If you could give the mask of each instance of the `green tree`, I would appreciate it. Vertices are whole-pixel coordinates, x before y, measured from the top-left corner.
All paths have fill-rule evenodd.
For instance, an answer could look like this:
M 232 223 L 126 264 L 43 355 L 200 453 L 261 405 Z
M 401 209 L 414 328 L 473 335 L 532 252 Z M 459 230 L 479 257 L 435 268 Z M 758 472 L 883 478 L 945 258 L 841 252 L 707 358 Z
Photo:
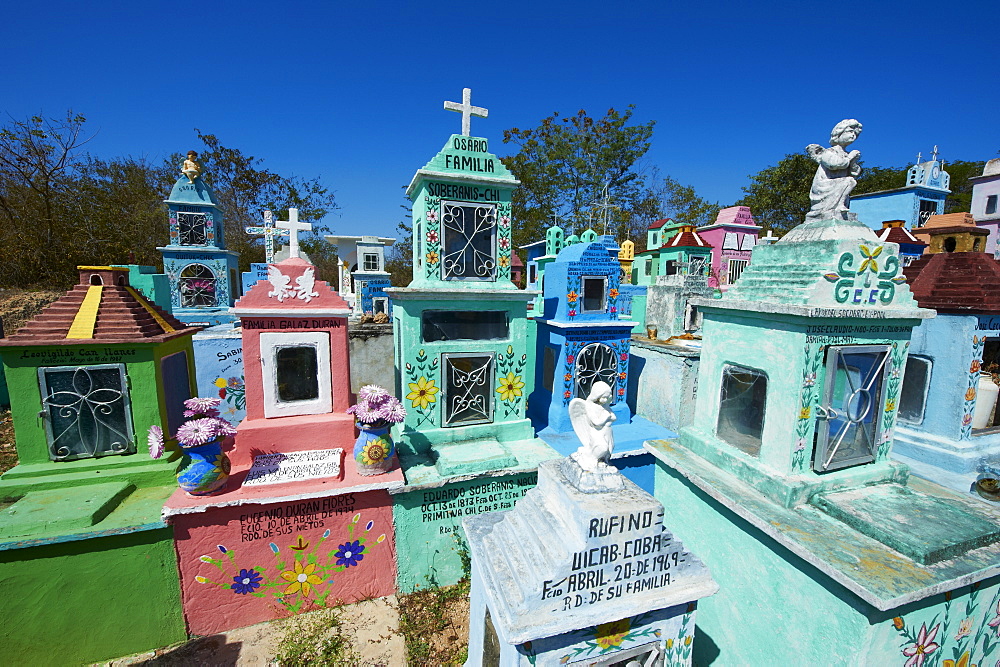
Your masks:
M 787 154 L 777 165 L 771 166 L 749 176 L 751 183 L 741 189 L 747 194 L 735 204 L 749 207 L 757 223 L 780 234 L 784 233 L 804 221 L 805 216 L 810 207 L 809 190 L 818 164 L 804 154 Z
M 517 224 L 514 230 L 514 244 L 521 245 L 541 239 L 555 215 L 566 221 L 573 230 L 580 231 L 589 226 L 604 226 L 605 215 L 608 221 L 608 234 L 624 231 L 621 227 L 645 199 L 642 159 L 650 147 L 655 121 L 631 125 L 634 107 L 630 104 L 622 113 L 611 107 L 602 118 L 592 118 L 582 109 L 572 116 L 563 117 L 557 112 L 541 121 L 538 127 L 530 129 L 512 128 L 504 131 L 504 142 L 519 147 L 518 153 L 502 158 L 504 163 L 522 183 L 513 195 L 513 214 Z

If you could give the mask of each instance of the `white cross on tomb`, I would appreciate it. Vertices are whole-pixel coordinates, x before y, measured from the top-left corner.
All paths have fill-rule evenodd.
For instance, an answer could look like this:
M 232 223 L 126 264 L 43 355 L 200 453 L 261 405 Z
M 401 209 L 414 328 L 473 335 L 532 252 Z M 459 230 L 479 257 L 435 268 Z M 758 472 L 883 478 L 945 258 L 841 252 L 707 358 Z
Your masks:
M 471 116 L 486 118 L 488 117 L 488 110 L 484 108 L 471 105 L 471 88 L 463 88 L 463 99 L 462 103 L 444 101 L 444 109 L 455 111 L 462 113 L 462 135 L 466 136 L 470 136 L 471 122 Z
M 285 221 L 277 221 L 276 226 L 280 229 L 288 230 L 289 236 L 289 258 L 299 258 L 299 246 L 298 231 L 311 231 L 311 223 L 298 222 L 298 208 L 289 208 L 289 220 Z
M 936 161 L 938 158 L 938 147 L 936 144 L 933 149 L 932 156 L 932 160 Z
M 287 230 L 279 229 L 274 226 L 272 211 L 264 211 L 264 225 L 245 227 L 245 233 L 253 235 L 262 235 L 265 240 L 265 261 L 269 264 L 273 263 L 274 255 L 274 241 L 276 237 L 288 236 Z

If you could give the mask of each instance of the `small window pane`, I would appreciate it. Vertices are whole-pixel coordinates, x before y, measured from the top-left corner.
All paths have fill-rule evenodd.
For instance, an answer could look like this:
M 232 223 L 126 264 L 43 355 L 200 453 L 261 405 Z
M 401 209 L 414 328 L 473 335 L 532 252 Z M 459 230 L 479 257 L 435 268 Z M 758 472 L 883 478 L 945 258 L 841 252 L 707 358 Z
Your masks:
M 758 456 L 760 451 L 766 403 L 767 377 L 762 372 L 744 367 L 727 365 L 723 368 L 723 372 L 717 432 L 719 438 L 752 456 Z
M 496 206 L 448 202 L 443 202 L 441 206 L 441 216 L 443 236 L 443 258 L 442 263 L 443 279 L 467 279 L 489 281 L 495 280 L 496 259 L 495 252 Z
M 280 347 L 276 353 L 276 374 L 279 400 L 284 402 L 316 399 L 319 395 L 317 356 L 316 348 L 312 346 Z
M 985 214 L 991 215 L 997 212 L 998 199 L 998 195 L 991 195 L 987 197 L 985 210 Z
M 493 422 L 492 402 L 493 392 L 492 355 L 451 355 L 445 354 L 444 359 L 446 389 L 445 426 L 463 425 Z
M 383 298 L 373 298 L 373 314 L 387 313 L 387 299 Z
M 931 364 L 930 360 L 917 357 L 907 357 L 905 372 L 900 394 L 898 419 L 903 422 L 918 424 L 923 421 L 927 391 L 929 383 Z
M 373 253 L 364 253 L 364 270 L 371 272 L 379 270 L 378 255 Z
M 463 340 L 490 340 L 507 339 L 509 335 L 509 323 L 506 311 L 425 311 L 422 315 L 422 335 L 424 342 Z
M 919 217 L 921 225 L 925 224 L 929 217 L 937 213 L 937 202 L 932 200 L 920 200 L 919 205 Z
M 177 212 L 177 219 L 181 245 L 207 245 L 207 215 L 202 213 Z
M 583 312 L 603 312 L 606 307 L 606 278 L 590 278 L 586 277 L 582 279 L 583 285 Z
M 182 307 L 203 307 L 216 305 L 216 278 L 213 272 L 206 266 L 199 264 L 190 264 L 182 270 L 179 285 Z
M 612 388 L 616 387 L 619 356 L 612 347 L 603 343 L 593 343 L 584 347 L 576 356 L 576 396 L 584 399 L 588 397 L 594 384 L 599 381 L 603 381 Z M 617 402 L 617 392 L 612 392 L 612 403 Z

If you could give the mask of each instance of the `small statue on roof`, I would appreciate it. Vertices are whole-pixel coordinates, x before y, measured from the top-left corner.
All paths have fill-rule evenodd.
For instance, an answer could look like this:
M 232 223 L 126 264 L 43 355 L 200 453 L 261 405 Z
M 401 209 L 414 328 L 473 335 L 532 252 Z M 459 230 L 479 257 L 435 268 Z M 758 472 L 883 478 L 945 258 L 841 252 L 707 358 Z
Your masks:
M 202 169 L 200 165 L 196 161 L 198 154 L 197 152 L 192 150 L 187 152 L 187 157 L 184 161 L 181 169 L 182 173 L 188 177 L 189 183 L 193 184 L 196 177 L 200 176 Z
M 806 217 L 806 221 L 833 220 L 848 220 L 850 194 L 857 183 L 856 179 L 861 173 L 862 169 L 858 163 L 861 155 L 859 150 L 845 151 L 845 147 L 854 142 L 862 132 L 862 124 L 854 119 L 845 119 L 836 125 L 831 132 L 831 147 L 824 148 L 817 144 L 809 144 L 806 148 L 806 153 L 819 164 L 810 189 L 811 208 Z

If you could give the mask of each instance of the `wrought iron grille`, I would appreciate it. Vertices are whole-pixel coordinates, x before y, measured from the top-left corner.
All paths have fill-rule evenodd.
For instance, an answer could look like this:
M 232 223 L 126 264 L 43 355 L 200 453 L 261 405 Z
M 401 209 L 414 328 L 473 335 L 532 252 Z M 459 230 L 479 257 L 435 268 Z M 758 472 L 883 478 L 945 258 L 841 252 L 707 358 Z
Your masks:
M 884 385 L 890 345 L 856 345 L 852 346 L 830 346 L 827 351 L 825 387 L 821 403 L 817 408 L 818 416 L 817 441 L 813 466 L 815 471 L 824 472 L 873 461 L 879 427 Z
M 177 219 L 181 245 L 207 245 L 207 215 L 203 213 L 181 212 L 177 212 Z
M 190 264 L 183 269 L 179 281 L 179 288 L 182 307 L 196 307 L 215 306 L 217 302 L 217 279 L 214 273 L 207 267 L 201 264 Z
M 66 367 L 43 367 L 38 369 L 50 459 L 56 461 L 135 453 L 130 405 L 124 364 L 105 365 Z
M 592 343 L 582 348 L 576 358 L 575 374 L 576 378 L 576 396 L 586 399 L 596 381 L 603 381 L 613 388 L 616 386 L 618 371 L 618 356 L 614 349 L 605 343 Z M 616 392 L 612 392 L 612 403 L 617 402 Z
M 456 353 L 443 355 L 445 378 L 445 411 L 444 426 L 450 426 L 493 422 L 493 355 Z
M 442 213 L 441 217 L 443 236 L 442 250 L 443 254 L 442 268 L 444 280 L 473 280 L 490 281 L 495 280 L 496 264 L 496 204 L 483 205 L 466 203 L 441 202 Z

